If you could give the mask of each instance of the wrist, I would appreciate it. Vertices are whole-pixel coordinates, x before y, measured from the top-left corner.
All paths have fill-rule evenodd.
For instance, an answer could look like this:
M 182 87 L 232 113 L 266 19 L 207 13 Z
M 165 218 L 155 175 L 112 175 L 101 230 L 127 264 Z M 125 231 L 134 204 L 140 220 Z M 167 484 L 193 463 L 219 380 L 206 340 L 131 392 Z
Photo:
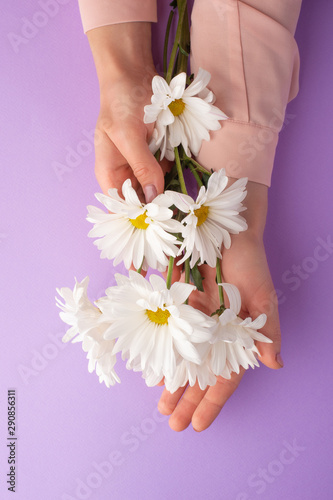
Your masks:
M 134 73 L 139 71 L 146 70 L 147 72 L 154 67 L 151 50 L 151 24 L 147 22 L 131 22 L 104 26 L 88 31 L 87 35 L 95 64 L 100 86 L 101 88 L 113 81 L 119 80 L 125 74 Z
M 268 203 L 268 187 L 263 184 L 251 181 L 248 181 L 247 186 L 247 195 L 243 202 L 246 210 L 240 214 L 246 219 L 248 226 L 247 233 L 252 235 L 256 238 L 262 240 L 266 222 Z M 237 179 L 229 178 L 229 185 L 233 184 Z

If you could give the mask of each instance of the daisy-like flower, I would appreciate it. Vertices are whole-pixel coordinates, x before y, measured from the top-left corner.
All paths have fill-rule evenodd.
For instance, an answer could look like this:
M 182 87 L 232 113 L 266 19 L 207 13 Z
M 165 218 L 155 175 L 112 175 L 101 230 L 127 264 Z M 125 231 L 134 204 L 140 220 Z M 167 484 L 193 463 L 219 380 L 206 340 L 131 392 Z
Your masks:
M 89 277 L 85 277 L 80 283 L 75 278 L 75 285 L 73 290 L 66 288 L 56 289 L 57 292 L 64 301 L 63 303 L 57 296 L 56 299 L 56 304 L 61 310 L 59 315 L 63 322 L 71 326 L 70 327 L 62 339 L 63 343 L 70 341 L 75 342 L 82 341 L 84 335 L 96 325 L 96 321 L 99 317 L 100 313 L 96 307 L 89 301 L 87 294 L 87 289 L 89 282 Z
M 232 344 L 225 342 L 220 342 L 218 348 L 214 345 L 211 351 L 211 357 L 209 363 L 212 370 L 216 375 L 219 375 L 226 379 L 230 379 L 233 372 L 239 374 L 241 366 L 247 369 L 251 366 L 251 368 L 258 367 L 259 365 L 256 356 L 259 352 L 255 345 L 250 349 L 246 349 L 237 343 Z
M 132 264 L 138 269 L 141 265 L 145 271 L 150 267 L 163 272 L 168 264 L 168 256 L 175 257 L 178 252 L 177 239 L 172 233 L 181 232 L 183 226 L 177 221 L 172 219 L 173 213 L 163 201 L 163 197 L 157 196 L 152 203 L 145 204 L 141 203 L 135 191 L 132 187 L 130 179 L 126 179 L 122 187 L 122 192 L 125 199 L 121 198 L 115 188 L 109 190 L 108 195 L 96 194 L 96 198 L 112 213 L 106 213 L 97 207 L 89 206 L 87 220 L 95 225 L 87 236 L 100 238 L 94 243 L 101 252 L 101 258 L 114 259 L 114 266 L 123 261 L 128 270 Z
M 128 278 L 117 273 L 116 277 L 117 285 L 106 290 L 107 296 L 99 301 L 99 306 L 110 325 L 103 335 L 105 339 L 117 339 L 113 353 L 122 352 L 123 358 L 128 358 L 127 367 L 136 371 L 142 371 L 149 384 L 160 381 L 164 376 L 172 377 L 177 367 L 183 359 L 199 365 L 202 361 L 196 345 L 207 342 L 212 338 L 210 328 L 215 324 L 214 320 L 203 313 L 184 303 L 190 294 L 195 289 L 193 285 L 177 282 L 167 289 L 165 281 L 157 275 L 151 275 L 149 279 L 150 283 L 139 274 L 131 270 Z
M 187 195 L 172 191 L 166 191 L 165 196 L 170 199 L 169 203 L 174 205 L 182 212 L 188 215 L 181 221 L 184 225 L 182 233 L 184 239 L 179 251 L 179 255 L 185 250 L 185 254 L 178 264 L 182 263 L 191 256 L 190 266 L 193 267 L 200 258 L 201 265 L 205 262 L 212 267 L 216 267 L 216 258 L 222 258 L 220 250 L 222 243 L 226 248 L 230 248 L 231 242 L 230 234 L 236 234 L 247 229 L 247 224 L 244 218 L 238 213 L 245 209 L 241 203 L 246 195 L 247 178 L 239 179 L 227 189 L 228 178 L 223 168 L 211 175 L 208 181 L 207 190 L 203 185 L 200 189 L 196 200 Z
M 112 352 L 115 342 L 114 340 L 105 340 L 103 335 L 108 325 L 101 324 L 87 333 L 84 337 L 82 343 L 82 350 L 87 353 L 87 358 L 89 361 L 88 366 L 88 370 L 91 374 L 95 370 L 101 384 L 103 381 L 107 387 L 113 386 L 116 382 L 120 383 L 120 380 L 114 369 L 116 362 L 116 356 Z
M 67 331 L 63 338 L 63 342 L 82 342 L 82 348 L 87 353 L 88 365 L 88 370 L 91 374 L 95 369 L 100 382 L 104 382 L 107 387 L 121 381 L 113 369 L 116 362 L 116 357 L 112 352 L 115 342 L 104 339 L 103 333 L 110 325 L 103 322 L 101 311 L 91 303 L 87 296 L 87 287 L 90 279 L 87 276 L 81 283 L 76 280 L 75 285 L 73 290 L 66 288 L 56 289 L 63 301 L 56 297 L 57 306 L 63 310 L 59 313 L 62 320 L 67 324 L 71 326 Z
M 186 360 L 184 360 L 178 365 L 172 378 L 166 377 L 164 381 L 166 389 L 173 394 L 179 387 L 184 387 L 187 383 L 191 386 L 194 386 L 197 382 L 201 390 L 205 390 L 207 386 L 214 386 L 216 382 L 216 377 L 211 368 L 209 361 L 209 355 L 211 347 L 210 343 L 204 343 L 197 346 L 197 348 L 200 353 L 202 360 L 200 366 L 194 363 Z
M 165 156 L 170 160 L 174 159 L 173 148 L 182 144 L 187 155 L 193 154 L 197 155 L 200 149 L 202 140 L 210 140 L 209 131 L 221 128 L 219 121 L 228 118 L 221 110 L 212 104 L 214 100 L 213 93 L 206 88 L 211 78 L 210 73 L 200 68 L 196 77 L 186 89 L 186 73 L 181 73 L 174 77 L 168 85 L 165 79 L 159 76 L 154 77 L 152 83 L 153 94 L 150 105 L 145 106 L 144 123 L 156 123 L 150 147 L 154 154 L 160 147 L 161 151 L 161 159 Z
M 261 314 L 254 321 L 249 317 L 244 320 L 238 316 L 241 309 L 241 299 L 239 291 L 236 286 L 224 283 L 220 284 L 224 289 L 229 299 L 230 305 L 219 317 L 214 316 L 216 321 L 210 354 L 210 365 L 212 370 L 215 375 L 220 375 L 225 378 L 230 378 L 232 372 L 239 373 L 240 365 L 245 368 L 259 366 L 255 354 L 260 354 L 255 345 L 255 341 L 270 343 L 273 341 L 257 331 L 265 325 L 267 318 L 265 314 Z
M 124 360 L 127 359 L 126 367 L 128 370 L 132 370 L 136 372 L 142 372 L 142 378 L 144 378 L 147 386 L 150 387 L 156 386 L 158 383 L 162 381 L 164 377 L 161 369 L 156 373 L 149 365 L 142 371 L 141 366 L 140 355 L 130 361 L 128 352 L 122 354 L 122 357 Z

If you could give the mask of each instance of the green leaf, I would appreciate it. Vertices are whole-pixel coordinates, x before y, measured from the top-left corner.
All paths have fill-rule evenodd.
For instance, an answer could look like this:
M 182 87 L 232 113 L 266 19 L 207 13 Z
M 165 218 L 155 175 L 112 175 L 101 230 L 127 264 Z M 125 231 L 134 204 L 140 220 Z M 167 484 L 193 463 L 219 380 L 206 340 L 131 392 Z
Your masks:
M 194 79 L 194 73 L 191 73 L 191 75 L 187 76 L 187 84 L 189 85 Z
M 210 315 L 211 317 L 215 315 L 221 316 L 220 315 L 227 309 L 223 306 L 219 306 L 221 307 L 218 309 Z
M 202 283 L 204 278 L 202 277 L 200 272 L 198 268 L 198 264 L 196 263 L 194 267 L 191 270 L 191 280 L 197 288 L 198 290 L 203 292 L 204 290 L 203 285 Z
M 170 190 L 174 191 L 181 192 L 181 188 L 180 183 L 178 178 L 178 174 L 177 170 L 176 165 L 174 165 L 171 170 L 171 171 L 166 173 L 165 178 L 165 191 Z
M 190 53 L 186 51 L 186 50 L 182 48 L 180 44 L 179 45 L 179 50 L 184 56 L 189 57 Z
M 203 173 L 202 176 L 202 181 L 205 187 L 207 188 L 209 177 L 210 179 L 210 174 L 207 174 Z

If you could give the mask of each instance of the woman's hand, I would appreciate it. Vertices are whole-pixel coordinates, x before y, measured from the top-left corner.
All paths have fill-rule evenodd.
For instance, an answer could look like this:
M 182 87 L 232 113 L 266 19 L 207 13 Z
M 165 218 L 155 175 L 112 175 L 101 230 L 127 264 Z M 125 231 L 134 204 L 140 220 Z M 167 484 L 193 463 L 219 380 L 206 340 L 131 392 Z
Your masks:
M 254 319 L 263 312 L 267 314 L 267 322 L 261 332 L 272 340 L 271 344 L 258 342 L 257 346 L 261 355 L 259 360 L 267 366 L 274 369 L 281 368 L 283 364 L 280 354 L 281 341 L 277 301 L 269 270 L 262 240 L 266 217 L 267 207 L 267 187 L 256 183 L 248 182 L 248 195 L 244 202 L 247 209 L 243 214 L 247 220 L 250 229 L 232 237 L 231 248 L 223 251 L 222 266 L 223 281 L 237 286 L 240 291 L 242 300 L 242 310 L 240 315 L 244 317 L 250 316 Z M 242 367 L 239 374 L 233 373 L 230 380 L 218 377 L 216 385 L 202 391 L 197 384 L 193 387 L 182 387 L 173 394 L 164 389 L 158 405 L 161 414 L 171 415 L 169 421 L 170 427 L 176 431 L 184 430 L 192 422 L 193 428 L 197 431 L 201 431 L 209 427 L 238 386 L 245 371 Z M 189 303 L 209 315 L 219 307 L 219 301 L 217 287 L 215 281 L 215 270 L 206 265 L 200 268 L 204 279 L 203 284 L 205 292 L 196 291 L 191 294 Z
M 161 167 L 149 150 L 148 142 L 153 130 L 153 124 L 147 125 L 143 123 L 144 105 L 149 104 L 152 93 L 151 86 L 152 77 L 156 74 L 151 53 L 151 44 L 150 23 L 127 23 L 105 26 L 91 30 L 87 34 L 95 62 L 100 88 L 101 107 L 96 127 L 95 142 L 95 169 L 96 177 L 104 193 L 114 186 L 121 193 L 121 186 L 126 179 L 130 178 L 142 201 L 144 193 L 146 202 L 150 202 L 156 195 L 164 191 L 164 175 Z

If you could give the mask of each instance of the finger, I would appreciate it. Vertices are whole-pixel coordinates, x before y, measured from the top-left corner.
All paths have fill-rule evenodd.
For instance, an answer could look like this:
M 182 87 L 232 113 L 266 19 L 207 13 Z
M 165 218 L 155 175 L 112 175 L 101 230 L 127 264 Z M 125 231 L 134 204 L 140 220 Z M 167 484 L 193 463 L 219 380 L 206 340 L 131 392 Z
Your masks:
M 237 388 L 245 372 L 245 369 L 241 367 L 239 375 L 233 372 L 229 380 L 221 377 L 217 377 L 217 381 L 215 385 L 210 387 L 194 412 L 192 418 L 192 425 L 195 431 L 200 432 L 209 427 L 219 414 L 226 402 L 231 396 Z
M 157 195 L 162 193 L 164 189 L 164 177 L 162 168 L 149 149 L 146 139 L 147 130 L 138 125 L 137 135 L 133 135 L 130 130 L 119 130 L 112 137 L 113 141 L 115 145 L 131 167 L 136 178 L 140 184 L 145 195 L 147 203 L 151 202 Z
M 192 417 L 198 406 L 200 402 L 208 390 L 209 389 L 201 390 L 197 382 L 193 387 L 188 386 L 183 396 L 175 408 L 169 420 L 169 426 L 174 430 L 178 432 L 183 430 L 187 428 L 191 422 Z
M 281 334 L 278 309 L 278 301 L 275 290 L 272 288 L 266 292 L 256 304 L 249 308 L 249 313 L 252 318 L 256 318 L 260 313 L 265 312 L 267 316 L 267 320 L 265 326 L 259 331 L 264 335 L 272 340 L 272 343 L 261 342 L 257 341 L 256 344 L 260 354 L 259 360 L 268 367 L 274 369 L 282 368 L 284 365 L 281 355 Z
M 158 409 L 161 413 L 165 415 L 169 415 L 172 413 L 185 390 L 186 386 L 182 387 L 181 386 L 178 390 L 173 393 L 171 393 L 166 389 L 164 389 L 158 404 Z
M 131 179 L 133 188 L 137 190 L 140 185 L 135 177 L 131 168 L 105 132 L 98 130 L 98 139 L 95 143 L 95 172 L 96 178 L 105 195 L 110 188 L 116 188 L 121 196 L 121 189 L 124 181 L 129 178 Z

